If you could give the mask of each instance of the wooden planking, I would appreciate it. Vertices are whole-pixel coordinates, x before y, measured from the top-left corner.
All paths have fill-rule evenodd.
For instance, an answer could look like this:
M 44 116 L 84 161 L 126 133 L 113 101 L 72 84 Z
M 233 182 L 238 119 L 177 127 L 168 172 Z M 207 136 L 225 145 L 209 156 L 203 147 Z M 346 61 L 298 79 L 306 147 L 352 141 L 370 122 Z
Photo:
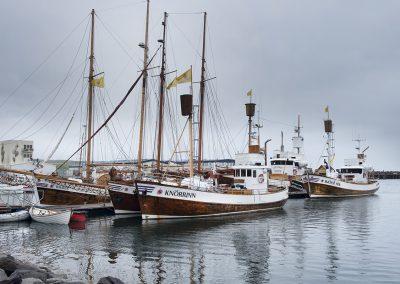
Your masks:
M 286 203 L 286 199 L 281 201 L 261 204 L 249 204 L 243 205 L 207 203 L 177 199 L 173 199 L 143 195 L 139 195 L 140 209 L 141 207 L 142 214 L 153 215 L 176 216 L 197 216 L 204 215 L 221 214 L 250 211 L 255 210 L 264 210 L 277 208 L 281 208 Z
M 310 195 L 333 196 L 355 196 L 360 195 L 360 196 L 369 194 L 373 194 L 379 189 L 367 190 L 354 190 L 346 189 L 328 185 L 323 184 L 319 184 L 310 182 Z M 308 187 L 308 184 L 305 184 L 305 187 Z
M 139 203 L 138 194 L 131 194 L 122 192 L 118 192 L 110 190 L 109 189 L 109 193 L 114 209 L 117 210 L 138 211 L 140 211 L 140 207 Z
M 110 197 L 103 195 L 95 195 L 59 190 L 48 188 L 37 187 L 39 195 L 41 198 L 41 204 L 50 205 L 72 205 L 93 204 L 106 203 L 110 202 Z

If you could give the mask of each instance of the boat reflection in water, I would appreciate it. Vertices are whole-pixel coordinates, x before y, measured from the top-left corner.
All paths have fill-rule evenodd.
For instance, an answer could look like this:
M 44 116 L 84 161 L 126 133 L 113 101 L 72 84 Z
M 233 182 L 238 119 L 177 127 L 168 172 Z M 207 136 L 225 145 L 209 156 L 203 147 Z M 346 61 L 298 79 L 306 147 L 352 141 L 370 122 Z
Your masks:
M 355 199 L 322 199 L 290 200 L 284 210 L 254 214 L 217 217 L 210 219 L 149 220 L 144 222 L 138 218 L 128 218 L 106 217 L 89 219 L 84 230 L 72 230 L 66 226 L 46 225 L 37 223 L 1 225 L 0 245 L 10 253 L 19 255 L 41 264 L 49 265 L 55 272 L 69 274 L 74 278 L 96 281 L 106 275 L 116 276 L 128 283 L 210 282 L 291 283 L 307 283 L 315 279 L 319 281 L 350 281 L 354 278 L 367 282 L 383 279 L 396 279 L 400 276 L 397 268 L 399 257 L 386 257 L 399 243 L 395 233 L 395 226 L 388 228 L 383 220 L 395 223 L 396 216 L 388 213 L 400 204 L 400 197 L 391 192 L 390 203 L 382 195 L 386 195 L 384 186 L 379 196 L 368 196 Z

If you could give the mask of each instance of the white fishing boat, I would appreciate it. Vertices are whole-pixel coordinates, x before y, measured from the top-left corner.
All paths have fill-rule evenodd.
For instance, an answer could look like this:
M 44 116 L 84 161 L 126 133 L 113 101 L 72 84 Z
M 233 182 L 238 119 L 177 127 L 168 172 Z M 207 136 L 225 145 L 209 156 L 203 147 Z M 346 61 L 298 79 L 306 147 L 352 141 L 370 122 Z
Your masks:
M 35 180 L 32 174 L 27 172 L 23 172 L 15 170 L 7 169 L 0 168 L 0 203 L 4 204 L 5 206 L 13 211 L 20 209 L 26 209 L 35 204 L 39 204 L 40 200 L 38 192 L 35 184 Z
M 72 212 L 70 209 L 60 210 L 52 209 L 48 209 L 35 206 L 34 206 L 30 208 L 29 213 L 30 215 L 33 220 L 38 222 L 50 224 L 67 224 L 69 223 L 71 218 Z
M 30 219 L 30 215 L 28 211 L 29 210 L 19 210 L 21 211 L 12 212 L 0 213 L 0 223 L 9 222 L 13 222 L 24 221 Z
M 311 198 L 334 197 L 349 197 L 370 195 L 374 194 L 379 188 L 379 182 L 369 178 L 369 174 L 373 168 L 366 165 L 366 157 L 365 153 L 369 146 L 362 150 L 361 147 L 361 143 L 362 139 L 358 139 L 354 140 L 359 143 L 356 148 L 358 152 L 355 159 L 346 159 L 344 167 L 334 170 L 333 162 L 335 155 L 334 150 L 333 123 L 329 116 L 329 108 L 324 109 L 328 113 L 328 117 L 324 122 L 325 130 L 327 139 L 326 146 L 327 155 L 325 156 L 324 165 L 321 165 L 313 175 L 304 175 L 303 180 L 304 186 L 308 191 Z
M 295 134 L 292 138 L 293 151 L 289 151 L 285 150 L 283 139 L 283 132 L 281 132 L 281 144 L 280 149 L 273 152 L 273 156 L 270 161 L 271 174 L 270 175 L 270 185 L 285 185 L 289 186 L 289 198 L 308 197 L 308 192 L 304 189 L 300 178 L 307 172 L 307 166 L 308 164 L 304 157 L 304 153 L 303 149 L 304 139 L 301 135 L 301 131 L 300 116 L 298 116 L 298 123 L 294 130 Z

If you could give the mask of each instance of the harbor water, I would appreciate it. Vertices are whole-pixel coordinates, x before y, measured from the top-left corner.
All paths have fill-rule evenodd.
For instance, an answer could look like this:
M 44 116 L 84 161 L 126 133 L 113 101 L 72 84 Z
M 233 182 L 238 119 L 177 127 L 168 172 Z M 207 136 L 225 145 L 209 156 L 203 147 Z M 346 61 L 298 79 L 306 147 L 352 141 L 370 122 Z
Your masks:
M 289 200 L 283 210 L 248 215 L 191 220 L 170 220 L 143 222 L 137 217 L 123 218 L 116 216 L 91 217 L 86 224 L 75 224 L 68 226 L 25 222 L 13 224 L 0 224 L 0 247 L 2 252 L 9 253 L 19 259 L 47 266 L 55 272 L 68 274 L 70 278 L 81 279 L 91 283 L 106 275 L 116 276 L 127 283 L 319 283 L 400 283 L 400 180 L 386 180 L 381 182 L 381 187 L 376 195 L 367 197 L 311 200 L 307 199 Z

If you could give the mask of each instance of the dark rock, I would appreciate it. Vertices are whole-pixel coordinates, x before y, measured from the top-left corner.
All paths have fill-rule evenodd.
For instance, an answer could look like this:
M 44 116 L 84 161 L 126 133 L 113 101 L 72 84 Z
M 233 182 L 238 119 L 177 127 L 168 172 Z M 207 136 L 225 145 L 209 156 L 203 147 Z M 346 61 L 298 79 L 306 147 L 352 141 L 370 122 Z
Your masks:
M 33 278 L 24 278 L 26 279 L 22 279 L 22 283 L 20 284 L 44 284 L 44 282 L 39 279 Z
M 97 284 L 124 284 L 124 282 L 123 282 L 119 279 L 114 277 L 108 276 L 107 277 L 103 277 L 99 280 Z
M 39 270 L 37 267 L 36 270 L 21 269 L 17 269 L 12 273 L 10 277 L 11 277 L 14 275 L 20 275 L 22 279 L 28 278 L 32 278 L 39 279 L 45 282 L 48 277 L 47 276 L 47 272 L 43 270 Z
M 3 269 L 4 271 L 7 275 L 11 275 L 16 269 L 21 269 L 34 270 L 38 269 L 36 267 L 30 264 L 24 263 L 16 259 L 10 255 L 2 254 L 0 254 L 0 269 Z
M 8 279 L 1 281 L 0 280 L 0 284 L 20 284 L 22 283 L 22 279 L 20 275 L 12 275 L 14 276 L 10 276 Z
M 69 280 L 57 278 L 50 278 L 52 279 L 47 279 L 46 283 L 49 284 L 86 284 L 85 282 L 77 280 Z

